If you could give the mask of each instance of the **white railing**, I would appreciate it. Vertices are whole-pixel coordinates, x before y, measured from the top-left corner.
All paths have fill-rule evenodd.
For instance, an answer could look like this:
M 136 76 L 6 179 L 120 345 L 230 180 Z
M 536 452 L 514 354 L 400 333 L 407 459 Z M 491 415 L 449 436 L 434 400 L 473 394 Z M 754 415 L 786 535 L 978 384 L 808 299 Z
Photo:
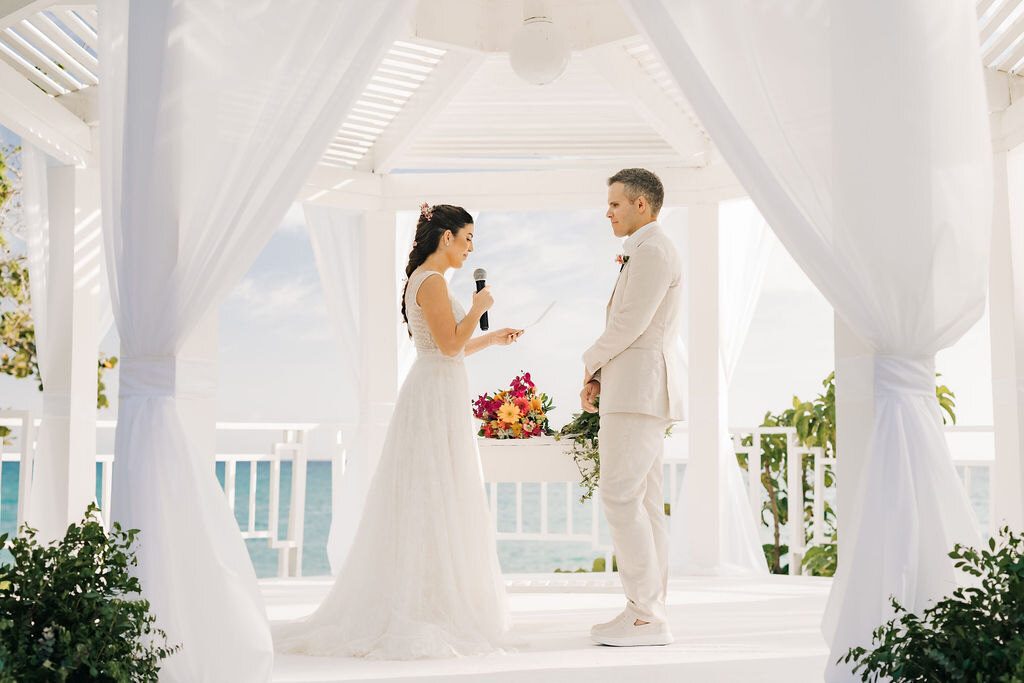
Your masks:
M 592 550 L 603 553 L 606 559 L 606 572 L 611 570 L 612 546 L 601 535 L 599 493 L 589 502 L 590 530 L 576 531 L 572 523 L 577 503 L 573 489 L 580 476 L 567 452 L 571 442 L 531 442 L 527 441 L 504 441 L 480 440 L 485 479 L 490 494 L 492 521 L 498 526 L 498 483 L 515 484 L 515 508 L 514 531 L 497 531 L 497 540 L 590 542 Z M 750 510 L 758 529 L 762 527 L 762 509 L 765 493 L 760 476 L 763 438 L 784 435 L 786 451 L 785 473 L 787 491 L 800 493 L 788 496 L 786 536 L 790 554 L 789 569 L 790 574 L 801 574 L 803 558 L 809 548 L 826 543 L 825 506 L 829 488 L 825 486 L 826 470 L 835 466 L 836 457 L 825 457 L 823 448 L 802 446 L 793 427 L 730 428 L 735 452 L 748 458 L 747 485 Z M 540 483 L 540 532 L 524 532 L 523 483 Z M 566 531 L 554 533 L 549 531 L 548 489 L 552 486 L 564 486 L 566 490 Z M 805 538 L 802 460 L 806 457 L 813 458 L 812 524 L 811 539 Z M 668 452 L 664 460 L 669 487 L 667 503 L 672 503 L 679 490 L 680 469 L 688 463 L 688 455 Z M 953 463 L 961 471 L 965 487 L 971 491 L 973 469 L 991 469 L 991 457 L 967 460 L 954 458 Z M 992 433 L 992 426 L 945 427 L 947 433 Z M 676 425 L 673 438 L 685 438 L 686 425 Z M 989 475 L 988 500 L 991 512 L 992 479 Z M 752 444 L 743 446 L 742 439 L 749 436 Z
M 784 435 L 786 446 L 787 535 L 790 559 L 789 564 L 789 574 L 801 574 L 802 560 L 809 547 L 826 543 L 824 514 L 825 508 L 825 469 L 834 466 L 836 457 L 825 457 L 823 447 L 805 447 L 798 440 L 795 427 L 730 428 L 734 450 L 737 455 L 743 454 L 747 455 L 748 495 L 751 511 L 759 528 L 762 524 L 762 511 L 764 490 L 761 478 L 762 460 L 762 440 L 767 437 Z M 812 502 L 812 539 L 809 546 L 805 534 L 804 525 L 803 467 L 802 462 L 805 456 L 812 456 L 814 470 Z M 743 445 L 742 440 L 747 436 L 751 437 L 751 445 Z
M 603 531 L 598 493 L 587 505 L 588 528 L 577 528 L 580 508 L 576 484 L 580 476 L 568 451 L 572 442 L 549 439 L 521 441 L 481 440 L 481 457 L 498 541 L 585 542 L 606 558 L 606 571 L 611 571 L 612 546 Z M 302 576 L 307 464 L 307 434 L 319 425 L 286 423 L 217 423 L 218 433 L 280 434 L 262 452 L 218 453 L 215 460 L 224 466 L 224 491 L 230 510 L 236 512 L 238 463 L 247 463 L 249 469 L 247 519 L 238 521 L 244 539 L 261 539 L 278 552 L 278 576 Z M 821 448 L 806 448 L 798 443 L 794 427 L 731 428 L 735 452 L 748 456 L 748 496 L 751 513 L 760 529 L 764 492 L 760 479 L 762 439 L 784 435 L 787 455 L 786 474 L 788 492 L 803 490 L 802 458 L 812 457 L 814 470 L 811 539 L 805 539 L 803 495 L 789 496 L 786 534 L 791 554 L 790 573 L 800 573 L 801 560 L 808 548 L 825 542 L 825 501 L 828 494 L 825 484 L 826 468 L 835 466 L 835 458 L 825 458 Z M 32 462 L 38 422 L 28 411 L 0 411 L 0 425 L 11 427 L 14 450 L 0 444 L 2 462 Z M 679 470 L 687 464 L 687 454 L 675 452 L 678 444 L 685 444 L 686 425 L 678 425 L 665 460 L 669 504 L 679 492 Z M 975 469 L 990 469 L 988 498 L 991 516 L 992 486 L 991 458 L 953 459 L 969 492 Z M 292 462 L 289 514 L 286 535 L 279 539 L 282 462 Z M 114 457 L 109 453 L 99 453 L 100 503 L 103 511 L 109 510 Z M 499 531 L 499 484 L 512 484 L 515 500 L 512 530 Z M 539 484 L 539 529 L 526 531 L 523 484 Z M 564 529 L 552 531 L 549 492 L 564 487 Z M 18 525 L 23 522 L 28 499 L 28 477 L 19 476 Z M 269 463 L 270 481 L 262 499 L 256 472 L 261 463 Z M 949 433 L 992 433 L 991 426 L 961 427 L 946 427 Z M 267 501 L 268 517 L 265 530 L 257 528 L 257 502 Z M 339 437 L 332 455 L 335 463 L 344 463 L 344 448 Z M 100 431 L 116 428 L 114 421 L 98 421 Z M 743 438 L 750 436 L 752 445 L 742 445 Z
M 16 528 L 20 528 L 26 517 L 30 490 L 30 478 L 23 473 L 31 471 L 33 462 L 35 442 L 34 428 L 36 423 L 33 419 L 30 411 L 6 410 L 0 410 L 0 426 L 11 428 L 12 434 L 5 439 L 0 437 L 0 462 L 19 462 L 19 478 Z M 18 450 L 7 453 L 7 445 L 5 441 L 18 444 Z M 0 465 L 0 492 L 3 484 L 2 464 Z
M 266 539 L 269 547 L 278 551 L 278 576 L 302 576 L 302 566 L 307 463 L 306 434 L 319 425 L 300 423 L 216 423 L 217 432 L 277 432 L 282 436 L 268 444 L 266 452 L 232 453 L 218 453 L 215 457 L 216 463 L 223 463 L 225 476 L 224 488 L 229 508 L 234 515 L 237 499 L 236 482 L 238 463 L 249 463 L 248 520 L 240 524 L 242 537 L 246 539 Z M 18 444 L 18 451 L 8 453 L 4 445 L 0 443 L 0 454 L 3 462 L 29 463 L 27 467 L 19 468 L 18 527 L 23 523 L 29 498 L 28 477 L 20 474 L 31 469 L 36 445 L 35 436 L 42 419 L 33 419 L 29 411 L 0 411 L 0 426 L 12 427 L 15 431 L 8 440 Z M 97 453 L 96 461 L 99 465 L 100 493 L 98 501 L 104 525 L 108 527 L 112 485 L 113 453 Z M 257 529 L 257 471 L 259 464 L 265 462 L 270 464 L 270 483 L 268 489 L 268 516 L 266 529 Z M 280 539 L 281 464 L 285 461 L 292 462 L 290 499 L 287 534 Z M 99 433 L 116 429 L 116 421 L 98 420 L 97 429 Z M 2 468 L 0 468 L 0 487 L 2 487 Z
M 271 444 L 270 453 L 218 454 L 215 458 L 225 466 L 224 488 L 229 507 L 234 515 L 237 497 L 236 492 L 237 464 L 246 461 L 249 465 L 248 520 L 241 536 L 246 539 L 266 539 L 270 548 L 278 550 L 278 576 L 302 576 L 303 543 L 305 519 L 306 479 L 307 469 L 306 434 L 318 426 L 314 424 L 217 423 L 218 431 L 278 431 L 282 439 Z M 268 489 L 268 529 L 256 530 L 257 488 L 257 469 L 260 462 L 270 462 L 270 481 Z M 281 477 L 281 467 L 284 460 L 291 460 L 291 486 L 287 533 L 284 538 L 279 538 Z

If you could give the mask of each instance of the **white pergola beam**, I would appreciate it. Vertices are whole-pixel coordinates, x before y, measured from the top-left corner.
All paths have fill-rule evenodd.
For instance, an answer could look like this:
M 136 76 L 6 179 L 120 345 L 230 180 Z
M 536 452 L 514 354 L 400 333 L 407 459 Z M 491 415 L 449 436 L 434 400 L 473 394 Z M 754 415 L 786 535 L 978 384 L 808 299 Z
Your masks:
M 397 163 L 415 141 L 418 135 L 425 130 L 485 60 L 483 54 L 464 50 L 450 50 L 403 109 L 375 142 L 368 156 L 374 173 L 386 173 L 395 168 Z
M 316 168 L 297 200 L 355 210 L 415 210 L 423 201 L 453 203 L 477 210 L 563 210 L 604 208 L 607 198 L 606 179 L 619 169 L 621 165 L 608 164 L 584 170 L 562 170 L 493 172 L 411 173 L 380 175 L 322 166 Z M 746 196 L 746 192 L 723 162 L 702 169 L 649 166 L 662 180 L 666 188 L 666 206 L 681 206 L 705 202 L 717 202 Z
M 20 21 L 47 9 L 56 3 L 56 0 L 0 0 L 0 29 L 12 26 Z
M 79 166 L 95 166 L 90 127 L 27 80 L 8 64 L 0 61 L 0 115 L 0 123 L 20 136 L 25 143 L 32 144 L 64 164 Z
M 699 129 L 693 120 L 677 107 L 665 93 L 662 87 L 644 70 L 642 66 L 617 44 L 609 44 L 587 50 L 584 55 L 617 91 L 629 93 L 639 113 L 653 129 L 659 133 L 686 162 L 695 161 L 694 165 L 701 165 L 707 162 L 711 147 L 710 142 Z

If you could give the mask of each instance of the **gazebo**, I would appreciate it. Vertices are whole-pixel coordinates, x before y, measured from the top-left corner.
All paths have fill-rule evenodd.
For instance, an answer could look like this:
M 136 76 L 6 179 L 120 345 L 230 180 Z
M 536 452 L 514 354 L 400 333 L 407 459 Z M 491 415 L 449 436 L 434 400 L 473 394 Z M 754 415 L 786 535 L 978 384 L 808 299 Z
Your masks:
M 934 358 L 990 308 L 996 445 L 994 518 L 1024 528 L 1024 337 L 1023 234 L 1024 110 L 1024 0 L 935 3 L 762 3 L 653 0 L 433 0 L 126 3 L 67 4 L 48 0 L 0 0 L 0 123 L 23 138 L 30 255 L 46 293 L 36 303 L 46 393 L 33 479 L 22 486 L 26 520 L 53 538 L 93 500 L 95 451 L 95 352 L 108 292 L 123 347 L 111 516 L 142 531 L 139 574 L 163 626 L 185 649 L 166 666 L 167 680 L 269 680 L 273 650 L 255 578 L 212 471 L 218 305 L 237 283 L 293 201 L 302 201 L 325 268 L 359 268 L 358 289 L 335 293 L 334 307 L 359 335 L 349 343 L 361 406 L 362 477 L 370 475 L 398 389 L 401 339 L 395 319 L 370 312 L 393 309 L 399 291 L 395 256 L 407 245 L 395 218 L 424 200 L 457 203 L 472 209 L 572 209 L 604 206 L 606 177 L 626 165 L 652 168 L 665 182 L 669 204 L 688 210 L 689 329 L 687 510 L 719 510 L 687 519 L 687 567 L 706 576 L 724 573 L 741 511 L 731 506 L 733 454 L 724 443 L 728 375 L 719 301 L 720 202 L 749 195 L 788 251 L 835 308 L 839 507 L 844 529 L 825 627 L 834 660 L 883 621 L 889 594 L 918 609 L 954 585 L 949 547 L 977 536 L 934 411 Z M 515 74 L 508 57 L 525 25 L 539 20 L 566 38 L 572 56 L 556 81 L 538 86 Z M 827 680 L 852 680 L 830 667 Z

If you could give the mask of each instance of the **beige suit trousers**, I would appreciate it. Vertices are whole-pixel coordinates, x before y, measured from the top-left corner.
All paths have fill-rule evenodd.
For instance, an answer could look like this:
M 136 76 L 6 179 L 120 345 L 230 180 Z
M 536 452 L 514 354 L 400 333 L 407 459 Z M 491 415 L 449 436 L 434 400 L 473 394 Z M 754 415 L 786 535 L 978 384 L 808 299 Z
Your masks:
M 630 605 L 644 621 L 667 622 L 665 600 L 667 589 L 669 539 L 664 511 L 663 470 L 664 433 L 671 421 L 662 418 L 636 413 L 601 413 L 598 439 L 601 466 L 600 493 L 616 553 L 618 569 L 626 597 Z

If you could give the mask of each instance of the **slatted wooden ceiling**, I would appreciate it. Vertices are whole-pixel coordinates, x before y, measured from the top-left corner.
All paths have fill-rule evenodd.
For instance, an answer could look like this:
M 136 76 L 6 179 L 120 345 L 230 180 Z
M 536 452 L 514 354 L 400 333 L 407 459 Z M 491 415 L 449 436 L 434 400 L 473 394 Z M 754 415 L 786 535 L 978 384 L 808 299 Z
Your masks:
M 659 165 L 700 165 L 708 160 L 700 150 L 708 139 L 670 76 L 640 37 L 613 46 L 643 71 L 672 109 L 673 124 L 692 128 L 686 141 L 666 140 L 664 127 L 659 128 L 631 109 L 626 99 L 613 91 L 592 62 L 576 54 L 555 86 L 537 87 L 524 84 L 513 74 L 503 53 L 487 54 L 427 124 L 419 128 L 402 120 L 409 107 L 437 94 L 434 81 L 450 78 L 444 67 L 467 57 L 423 41 L 408 39 L 394 42 L 323 156 L 322 165 L 367 171 L 436 168 L 553 168 L 616 160 Z M 43 10 L 0 17 L 0 58 L 49 95 L 63 96 L 98 83 L 99 69 L 96 50 L 98 13 L 93 4 L 42 3 Z M 977 0 L 977 12 L 982 61 L 986 67 L 1020 75 L 1024 73 L 1024 0 Z M 411 143 L 378 155 L 375 145 L 391 133 L 400 138 L 408 129 L 416 132 Z M 387 155 L 387 168 L 380 167 Z

